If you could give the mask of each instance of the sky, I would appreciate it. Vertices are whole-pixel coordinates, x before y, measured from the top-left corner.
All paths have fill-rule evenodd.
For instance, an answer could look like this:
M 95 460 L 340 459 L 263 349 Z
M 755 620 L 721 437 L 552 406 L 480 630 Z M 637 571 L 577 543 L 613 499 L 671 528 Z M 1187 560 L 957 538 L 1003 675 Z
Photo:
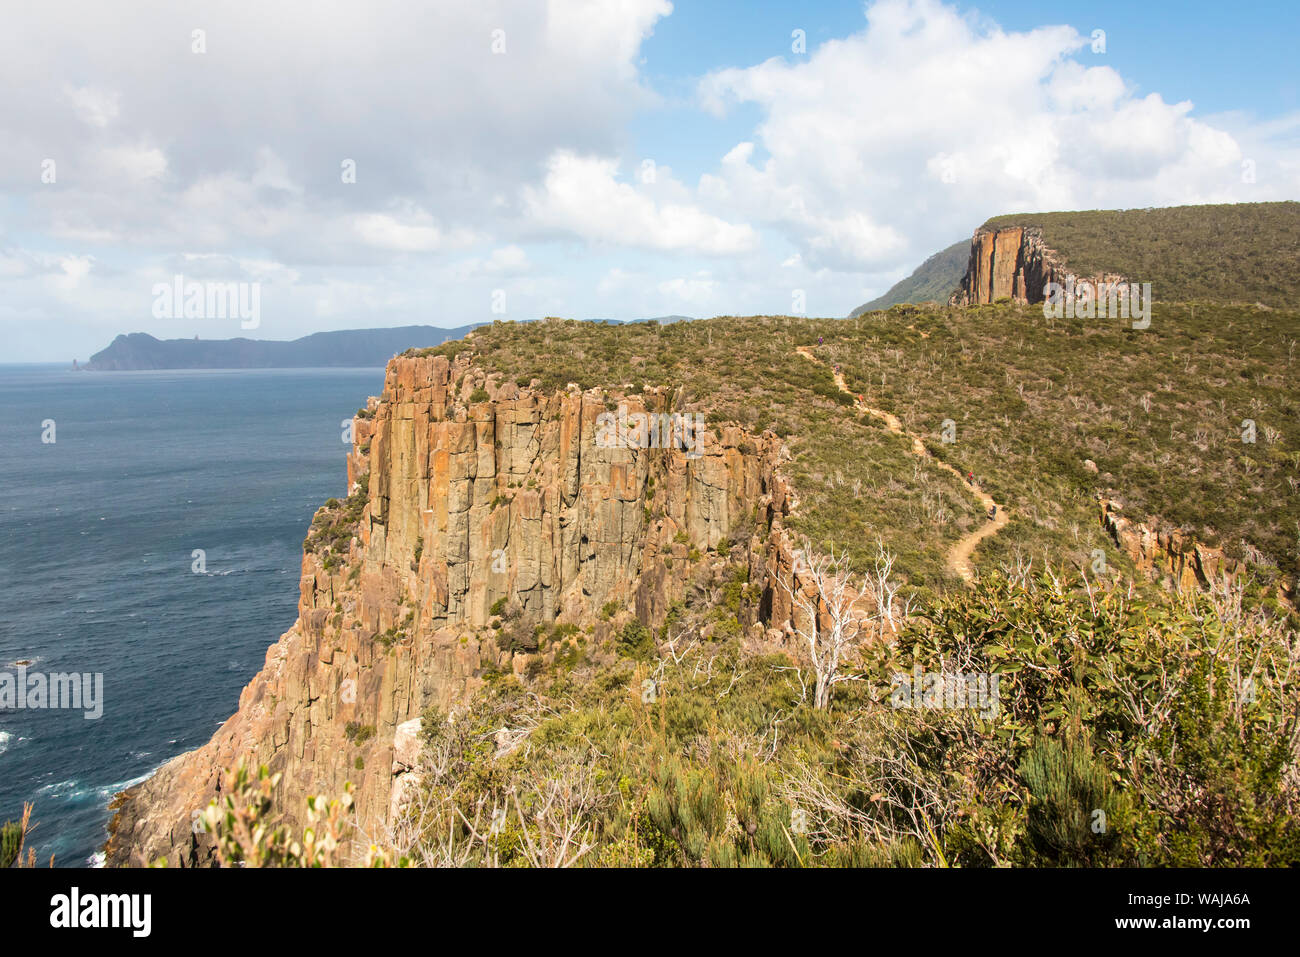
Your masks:
M 160 338 L 290 338 L 331 329 L 563 317 L 633 319 L 664 315 L 846 314 L 994 215 L 1012 212 L 1300 199 L 1300 77 L 1290 45 L 1300 33 L 1300 4 L 889 0 L 782 3 L 729 0 L 446 0 L 436 3 L 319 0 L 71 2 L 13 5 L 0 40 L 0 362 L 83 361 L 122 332 L 147 332 Z M 256 321 L 164 301 L 179 275 L 183 285 L 236 283 L 257 293 Z

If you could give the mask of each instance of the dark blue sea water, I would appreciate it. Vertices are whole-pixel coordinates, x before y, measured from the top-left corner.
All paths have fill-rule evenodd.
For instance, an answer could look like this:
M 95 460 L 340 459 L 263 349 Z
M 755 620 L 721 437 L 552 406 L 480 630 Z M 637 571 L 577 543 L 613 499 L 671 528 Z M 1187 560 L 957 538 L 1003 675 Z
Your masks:
M 79 710 L 0 709 L 0 820 L 16 817 L 30 800 L 39 826 L 31 838 L 42 862 L 54 853 L 56 866 L 85 866 L 106 838 L 107 803 L 116 791 L 144 777 L 169 758 L 204 743 L 237 706 L 239 691 L 260 668 L 266 650 L 295 620 L 302 541 L 314 510 L 328 497 L 347 494 L 342 422 L 382 387 L 382 369 L 86 373 L 45 366 L 0 366 L 0 670 L 32 658 L 31 672 L 103 673 L 104 711 L 99 720 L 87 720 Z M 43 420 L 55 420 L 54 444 L 42 443 Z M 193 572 L 195 548 L 206 552 L 206 573 Z

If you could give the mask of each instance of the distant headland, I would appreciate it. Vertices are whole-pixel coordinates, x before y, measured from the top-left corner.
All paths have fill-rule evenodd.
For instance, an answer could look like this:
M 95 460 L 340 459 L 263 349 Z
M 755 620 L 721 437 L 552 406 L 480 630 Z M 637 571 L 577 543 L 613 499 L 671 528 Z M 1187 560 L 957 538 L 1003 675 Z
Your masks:
M 238 338 L 221 340 L 183 339 L 160 340 L 146 333 L 119 334 L 108 347 L 94 354 L 82 368 L 93 371 L 192 369 L 359 367 L 383 367 L 392 356 L 412 347 L 432 347 L 462 337 L 478 324 L 447 329 L 425 326 L 417 326 L 320 332 L 291 341 Z

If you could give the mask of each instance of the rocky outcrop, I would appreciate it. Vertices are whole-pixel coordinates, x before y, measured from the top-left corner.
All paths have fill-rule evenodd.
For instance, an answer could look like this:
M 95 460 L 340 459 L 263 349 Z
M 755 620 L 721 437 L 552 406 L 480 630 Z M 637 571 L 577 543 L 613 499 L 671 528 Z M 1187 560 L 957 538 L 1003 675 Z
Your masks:
M 339 794 L 347 781 L 354 783 L 359 824 L 376 835 L 413 781 L 413 742 L 425 708 L 453 711 L 481 684 L 486 669 L 523 671 L 532 656 L 499 648 L 490 624 L 501 601 L 512 605 L 527 625 L 560 621 L 589 625 L 597 641 L 631 615 L 656 628 L 703 566 L 741 557 L 764 596 L 755 619 L 744 623 L 752 640 L 780 641 L 791 604 L 773 578 L 790 574 L 791 559 L 782 521 L 792 506 L 789 488 L 778 472 L 784 446 L 775 434 L 752 435 L 733 427 L 704 430 L 695 449 L 606 447 L 596 441 L 598 416 L 621 401 L 630 411 L 665 412 L 673 399 L 665 390 L 626 396 L 572 387 L 552 394 L 498 379 L 465 354 L 458 357 L 400 357 L 388 362 L 384 390 L 353 421 L 353 446 L 347 465 L 349 485 L 365 482 L 365 503 L 355 524 L 330 545 L 308 545 L 302 560 L 298 621 L 267 651 L 265 665 L 242 692 L 238 709 L 205 746 L 171 760 L 146 782 L 119 796 L 106 850 L 107 864 L 137 864 L 162 858 L 181 867 L 211 863 L 210 839 L 192 822 L 219 789 L 222 770 L 244 760 L 282 774 L 280 810 L 291 825 L 307 794 Z M 597 612 L 609 602 L 624 610 L 611 623 L 597 622 Z M 317 524 L 344 513 L 347 502 L 318 512 Z
M 1118 275 L 1106 274 L 1093 277 L 1081 277 L 1069 270 L 1058 254 L 1047 246 L 1040 228 L 1029 225 L 997 228 L 981 227 L 973 234 L 967 268 L 957 292 L 949 300 L 950 305 L 988 304 L 1004 298 L 1023 303 L 1043 302 L 1049 282 L 1064 286 L 1071 282 L 1115 283 L 1126 281 Z
M 1180 591 L 1220 586 L 1225 582 L 1235 582 L 1252 568 L 1266 565 L 1263 555 L 1248 547 L 1246 561 L 1228 557 L 1222 549 L 1206 545 L 1181 529 L 1162 526 L 1157 520 L 1137 522 L 1125 517 L 1121 503 L 1102 497 L 1099 503 L 1101 525 L 1142 575 Z M 1290 605 L 1292 584 L 1279 578 L 1276 596 L 1280 602 Z

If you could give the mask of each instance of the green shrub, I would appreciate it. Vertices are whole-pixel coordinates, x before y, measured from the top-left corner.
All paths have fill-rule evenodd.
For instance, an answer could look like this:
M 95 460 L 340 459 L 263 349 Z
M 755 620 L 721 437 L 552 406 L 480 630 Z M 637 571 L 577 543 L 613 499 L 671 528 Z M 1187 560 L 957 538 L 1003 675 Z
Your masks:
M 1032 850 L 1043 862 L 1055 865 L 1089 866 L 1104 862 L 1121 816 L 1107 770 L 1079 734 L 1071 733 L 1056 737 L 1041 735 L 1025 754 L 1018 771 L 1031 799 L 1027 811 L 1027 831 Z
M 17 860 L 24 840 L 24 830 L 21 824 L 17 822 L 5 822 L 0 827 L 0 869 L 10 868 Z
M 617 640 L 617 651 L 620 656 L 641 660 L 647 660 L 654 651 L 654 638 L 649 628 L 634 619 L 627 622 L 619 633 Z
M 364 725 L 354 721 L 346 723 L 344 732 L 347 739 L 354 745 L 359 747 L 375 735 L 377 729 L 372 725 Z

